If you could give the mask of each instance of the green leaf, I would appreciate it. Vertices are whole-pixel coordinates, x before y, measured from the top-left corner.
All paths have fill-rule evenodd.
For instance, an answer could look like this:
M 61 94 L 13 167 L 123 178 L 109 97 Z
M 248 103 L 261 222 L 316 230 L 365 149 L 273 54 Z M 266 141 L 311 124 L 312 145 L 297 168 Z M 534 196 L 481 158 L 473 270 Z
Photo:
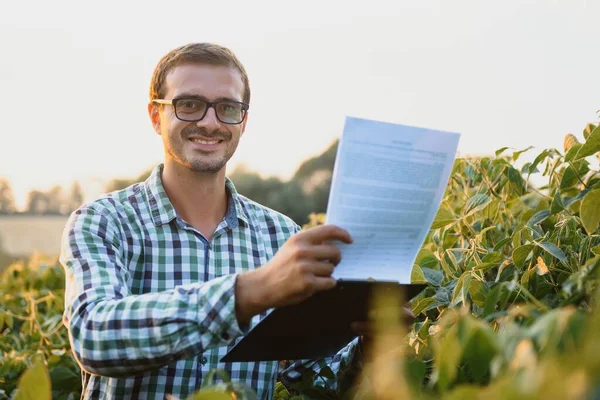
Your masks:
M 534 161 L 529 167 L 529 173 L 532 173 L 542 161 L 546 159 L 549 155 L 550 154 L 548 150 L 544 150 L 536 157 Z
M 404 362 L 404 368 L 406 376 L 408 381 L 412 386 L 416 388 L 420 388 L 424 380 L 426 371 L 426 366 L 425 362 L 419 359 L 412 357 L 408 357 Z
M 471 164 L 468 164 L 465 169 L 464 171 L 464 175 L 469 179 L 472 181 L 476 180 L 478 175 L 477 171 L 475 170 Z
M 563 176 L 561 180 L 560 189 L 562 190 L 567 189 L 579 183 L 579 178 L 583 177 L 589 170 L 589 167 L 585 164 L 575 163 L 568 166 L 565 170 Z
M 443 260 L 447 262 L 448 266 L 450 266 L 451 267 L 453 271 L 459 271 L 460 267 L 458 266 L 458 262 L 452 250 L 448 249 L 449 250 L 446 250 L 442 258 Z
M 587 261 L 581 269 L 569 276 L 567 280 L 563 282 L 562 287 L 563 292 L 567 295 L 567 297 L 579 294 L 589 279 L 588 277 L 593 274 L 597 267 L 600 267 L 600 255 L 595 257 L 587 260 Z
M 581 203 L 580 210 L 580 216 L 583 225 L 586 231 L 589 235 L 593 234 L 597 229 L 600 222 L 600 189 L 595 189 L 586 194 Z M 596 127 L 595 131 L 599 129 Z
M 512 241 L 512 245 L 515 249 L 521 245 L 522 237 L 522 233 L 527 231 L 525 229 L 520 226 L 517 227 L 516 226 L 511 236 Z
M 536 213 L 528 220 L 527 225 L 532 226 L 538 224 L 542 222 L 552 214 L 549 210 L 541 210 Z
M 410 278 L 411 284 L 426 284 L 427 282 L 421 267 L 418 265 L 413 265 Z
M 443 281 L 444 277 L 444 275 L 442 271 L 423 267 L 422 272 L 427 283 L 434 286 L 439 287 Z
M 547 352 L 551 353 L 556 351 L 559 343 L 567 339 L 566 334 L 571 333 L 577 335 L 578 332 L 569 332 L 569 328 L 573 327 L 573 322 L 579 322 L 577 318 L 578 314 L 574 308 L 559 308 L 550 311 L 542 316 L 528 329 L 530 337 L 533 339 L 539 349 L 540 353 Z M 579 341 L 577 337 L 569 338 L 575 343 Z
M 517 161 L 520 155 L 525 152 L 529 150 L 535 148 L 532 146 L 530 146 L 525 149 L 519 151 L 513 152 L 513 161 Z
M 486 284 L 476 279 L 472 279 L 469 286 L 469 292 L 471 299 L 473 303 L 480 307 L 484 307 L 486 297 L 489 290 Z
M 494 246 L 493 251 L 500 251 L 505 245 L 511 241 L 511 237 L 507 237 L 501 240 Z
M 561 180 L 559 188 L 562 190 L 572 187 L 577 181 L 577 175 L 575 169 L 570 164 L 564 171 Z
M 432 224 L 431 229 L 437 229 L 442 228 L 455 222 L 456 219 L 452 212 L 445 207 L 440 207 L 436 216 Z
M 482 260 L 483 263 L 496 263 L 496 264 L 501 262 L 504 261 L 505 257 L 503 254 L 494 251 L 485 255 Z M 510 238 L 507 239 L 510 240 Z
M 434 267 L 439 263 L 434 253 L 430 250 L 423 247 L 419 252 L 415 260 L 415 264 L 421 267 L 426 267 L 430 268 Z
M 537 270 L 538 269 L 534 266 L 533 268 L 528 268 L 522 276 L 521 274 L 521 285 L 526 288 L 529 287 L 529 282 L 531 279 L 535 274 Z
M 462 363 L 468 376 L 473 380 L 477 382 L 483 381 L 490 373 L 491 361 L 499 352 L 500 348 L 496 335 L 490 327 L 485 323 L 469 316 L 460 319 L 458 330 L 459 340 L 463 348 L 462 353 Z
M 594 129 L 590 134 L 584 143 L 579 150 L 575 159 L 580 159 L 594 154 L 600 151 L 600 126 Z
M 575 143 L 567 152 L 565 155 L 564 160 L 566 162 L 570 162 L 576 160 L 576 157 L 578 152 L 582 146 L 582 144 L 580 143 Z
M 37 363 L 25 372 L 21 377 L 17 386 L 18 390 L 15 400 L 50 400 L 52 396 L 50 378 L 47 368 L 43 363 Z
M 534 245 L 530 244 L 526 244 L 515 249 L 512 254 L 513 263 L 519 268 L 523 268 L 524 265 L 527 259 L 534 247 Z
M 583 132 L 584 139 L 586 139 L 587 140 L 593 130 L 596 129 L 597 126 L 591 123 L 588 123 L 584 129 Z
M 520 172 L 513 167 L 512 166 L 508 166 L 506 170 L 506 173 L 509 180 L 513 185 L 518 195 L 522 195 L 524 193 L 525 189 L 525 182 Z
M 416 302 L 416 303 L 413 307 L 413 315 L 417 315 L 429 309 L 435 302 L 435 301 L 432 297 L 428 297 L 420 300 Z
M 459 277 L 456 285 L 454 288 L 453 293 L 451 299 L 451 304 L 453 305 L 457 305 L 458 303 L 459 296 L 461 295 L 463 286 L 466 279 L 471 277 L 471 276 L 470 272 L 466 271 Z M 460 300 L 462 301 L 462 297 Z
M 434 358 L 435 368 L 436 366 L 437 383 L 439 386 L 442 393 L 445 392 L 455 379 L 457 374 L 457 367 L 462 355 L 463 347 L 459 341 L 458 342 L 456 325 L 449 330 L 439 346 L 439 350 Z
M 510 148 L 508 147 L 503 147 L 495 151 L 495 155 L 498 156 L 504 152 L 506 150 Z
M 521 173 L 526 173 L 529 175 L 536 172 L 539 172 L 536 168 L 532 167 L 532 163 L 530 163 L 528 162 L 523 165 L 521 169 Z
M 563 201 L 564 202 L 564 206 L 565 208 L 569 207 L 576 202 L 580 200 L 588 193 L 589 193 L 589 190 L 585 189 L 577 194 L 575 197 L 565 197 Z
M 466 203 L 463 216 L 464 217 L 474 214 L 474 213 L 483 209 L 491 202 L 491 198 L 484 194 L 476 194 L 469 199 Z
M 276 384 L 275 393 L 274 399 L 281 400 L 288 400 L 291 394 L 290 393 L 282 382 L 278 381 Z
M 66 391 L 79 385 L 81 377 L 70 369 L 65 367 L 58 366 L 51 369 L 50 373 L 51 385 L 53 390 L 59 390 Z
M 560 195 L 559 191 L 556 191 L 553 200 L 551 204 L 551 208 L 550 213 L 553 215 L 558 213 L 563 210 L 565 206 L 564 206 L 561 195 Z
M 569 261 L 568 260 L 565 254 L 558 246 L 553 243 L 549 242 L 542 242 L 537 245 L 561 261 L 565 262 Z
M 495 310 L 497 304 L 503 287 L 501 284 L 496 284 L 485 298 L 483 315 L 486 316 L 492 314 Z
M 232 400 L 232 395 L 219 389 L 205 388 L 195 393 L 187 399 L 190 400 Z
M 499 263 L 497 262 L 483 262 L 480 264 L 475 266 L 472 270 L 481 271 L 486 272 L 491 269 L 498 266 Z
M 11 314 L 7 311 L 5 314 L 5 317 L 4 322 L 6 326 L 12 330 L 13 328 L 13 318 Z
M 450 302 L 450 294 L 447 288 L 445 287 L 442 287 L 438 288 L 434 296 L 433 295 L 434 303 L 431 307 L 431 308 L 435 308 L 441 306 L 447 306 Z

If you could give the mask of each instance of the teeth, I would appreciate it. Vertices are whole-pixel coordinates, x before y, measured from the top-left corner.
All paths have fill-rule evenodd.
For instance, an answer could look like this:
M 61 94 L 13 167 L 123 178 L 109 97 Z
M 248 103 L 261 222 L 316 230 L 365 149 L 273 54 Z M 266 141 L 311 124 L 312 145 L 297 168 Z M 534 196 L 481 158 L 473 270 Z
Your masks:
M 216 144 L 220 141 L 216 140 L 205 140 L 193 138 L 190 140 L 196 143 L 211 145 Z

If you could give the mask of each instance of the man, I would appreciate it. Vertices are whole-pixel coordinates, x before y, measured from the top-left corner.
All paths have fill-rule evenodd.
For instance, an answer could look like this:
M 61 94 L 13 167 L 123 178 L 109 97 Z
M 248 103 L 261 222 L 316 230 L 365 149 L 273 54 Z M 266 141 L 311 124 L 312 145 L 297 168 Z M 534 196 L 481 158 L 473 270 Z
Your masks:
M 65 230 L 60 258 L 67 275 L 64 322 L 68 328 L 73 351 L 83 370 L 83 398 L 164 399 L 167 394 L 183 399 L 200 388 L 208 371 L 217 368 L 226 370 L 234 380 L 249 384 L 261 398 L 272 398 L 277 377 L 277 362 L 220 363 L 220 359 L 236 341 L 262 318 L 269 309 L 299 302 L 320 291 L 334 287 L 336 282 L 331 275 L 340 258 L 339 248 L 327 242 L 338 240 L 347 243 L 353 241 L 347 231 L 335 226 L 321 226 L 301 232 L 297 224 L 285 216 L 239 195 L 226 175 L 226 164 L 235 151 L 248 121 L 250 97 L 249 81 L 243 66 L 230 50 L 216 45 L 202 43 L 183 46 L 171 51 L 160 60 L 152 77 L 148 113 L 156 133 L 162 137 L 165 153 L 164 164 L 158 165 L 146 182 L 103 196 L 72 213 Z M 350 362 L 357 346 L 354 341 L 332 359 L 293 365 L 288 375 L 311 368 L 316 371 L 328 363 L 335 372 L 341 361 Z

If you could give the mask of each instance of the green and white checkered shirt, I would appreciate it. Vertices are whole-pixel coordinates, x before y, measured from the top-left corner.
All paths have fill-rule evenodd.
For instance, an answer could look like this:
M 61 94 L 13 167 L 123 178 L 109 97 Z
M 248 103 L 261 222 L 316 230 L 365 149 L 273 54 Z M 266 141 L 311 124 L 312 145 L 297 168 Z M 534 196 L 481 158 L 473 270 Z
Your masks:
M 267 263 L 288 238 L 301 229 L 290 218 L 239 195 L 230 179 L 226 181 L 229 199 L 227 212 L 210 241 L 178 216 L 167 196 L 161 181 L 162 165 L 158 165 L 146 181 L 106 195 L 80 208 L 71 215 L 64 232 L 60 260 L 66 271 L 66 286 L 64 324 L 68 327 L 73 352 L 83 368 L 83 399 L 165 399 L 167 393 L 183 400 L 202 386 L 204 378 L 211 369 L 225 369 L 233 380 L 245 383 L 254 389 L 260 399 L 272 399 L 278 375 L 278 362 L 223 363 L 219 361 L 244 333 L 238 324 L 235 313 L 234 286 L 237 274 L 259 267 Z M 302 371 L 328 365 L 336 372 L 341 361 L 350 362 L 358 341 L 354 341 L 332 358 L 313 362 L 298 361 L 283 373 L 289 378 L 297 378 Z M 267 314 L 253 317 L 250 328 Z

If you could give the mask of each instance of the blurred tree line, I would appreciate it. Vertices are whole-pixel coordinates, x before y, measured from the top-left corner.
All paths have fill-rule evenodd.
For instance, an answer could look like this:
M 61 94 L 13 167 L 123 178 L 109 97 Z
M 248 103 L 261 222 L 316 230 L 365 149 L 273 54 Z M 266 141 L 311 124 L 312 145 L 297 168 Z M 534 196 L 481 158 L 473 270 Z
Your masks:
M 259 173 L 250 170 L 245 166 L 239 166 L 228 175 L 233 182 L 239 193 L 261 204 L 287 215 L 297 223 L 302 225 L 308 222 L 308 215 L 313 212 L 325 212 L 327 204 L 337 149 L 338 141 L 335 141 L 322 153 L 303 162 L 290 180 L 284 181 L 276 177 L 262 178 Z M 110 181 L 105 188 L 107 192 L 122 189 L 134 183 L 144 181 L 153 169 L 149 169 L 134 179 L 115 179 Z
M 78 181 L 73 182 L 70 188 L 66 189 L 59 185 L 56 185 L 46 191 L 40 190 L 32 190 L 28 193 L 25 207 L 22 212 L 18 211 L 10 182 L 4 178 L 0 178 L 0 215 L 26 214 L 41 215 L 68 215 L 83 203 L 84 198 L 82 188 Z
M 296 171 L 292 178 L 286 181 L 276 177 L 262 178 L 259 173 L 250 170 L 245 166 L 239 166 L 228 175 L 235 185 L 239 193 L 261 204 L 285 214 L 301 225 L 308 222 L 308 215 L 313 212 L 325 212 L 326 210 L 334 163 L 339 142 L 335 141 L 322 153 L 303 162 Z M 39 215 L 68 215 L 83 203 L 84 197 L 80 184 L 76 180 L 68 189 L 58 185 L 54 186 L 47 191 L 39 190 L 32 190 L 28 193 L 25 207 L 23 211 L 18 211 L 11 186 L 7 179 L 0 178 L 0 215 L 18 214 Z M 132 184 L 143 181 L 148 177 L 152 170 L 151 168 L 133 179 L 122 178 L 110 180 L 105 188 L 105 192 L 109 192 L 122 189 Z

